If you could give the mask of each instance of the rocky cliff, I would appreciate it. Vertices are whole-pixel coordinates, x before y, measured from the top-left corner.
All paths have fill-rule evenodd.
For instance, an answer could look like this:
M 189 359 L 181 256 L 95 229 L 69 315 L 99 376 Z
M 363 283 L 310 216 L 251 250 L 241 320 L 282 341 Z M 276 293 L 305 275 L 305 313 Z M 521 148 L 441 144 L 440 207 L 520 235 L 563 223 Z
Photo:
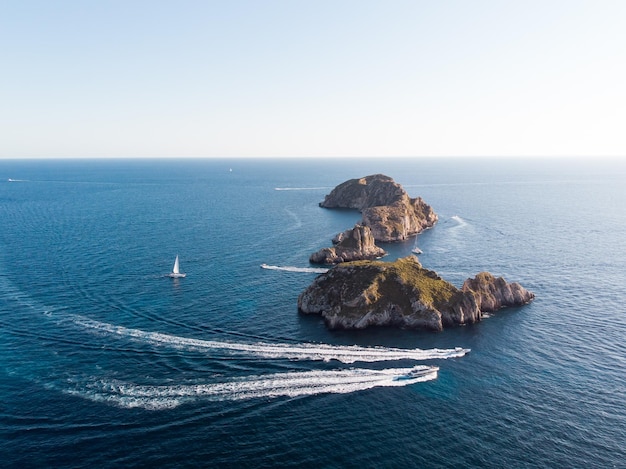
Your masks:
M 381 174 L 377 174 L 361 178 L 349 180 L 339 185 L 332 190 L 319 205 L 326 208 L 351 208 L 360 210 L 363 216 L 362 223 L 370 228 L 376 241 L 388 242 L 404 240 L 434 225 L 437 221 L 438 217 L 431 207 L 420 198 L 410 198 L 404 189 L 391 178 Z
M 504 307 L 513 306 L 520 306 L 530 303 L 536 296 L 524 288 L 518 283 L 508 283 L 501 277 L 496 278 L 491 274 L 487 272 L 481 272 L 472 279 L 467 279 L 462 286 L 462 291 L 473 291 L 482 312 L 494 312 Z
M 360 260 L 372 260 L 386 255 L 386 251 L 376 245 L 370 228 L 357 223 L 354 228 L 345 231 L 337 235 L 332 241 L 335 246 L 328 248 L 324 248 L 310 256 L 310 263 L 327 264 L 337 264 L 342 262 L 346 262 Z
M 487 273 L 481 273 L 474 279 L 468 279 L 461 290 L 438 276 L 435 272 L 423 268 L 415 256 L 411 256 L 391 262 L 371 261 L 359 261 L 340 264 L 317 278 L 298 298 L 298 311 L 307 314 L 320 314 L 329 329 L 361 329 L 371 326 L 392 326 L 438 330 L 451 326 L 475 323 L 482 318 L 482 312 L 493 311 L 492 307 L 525 304 L 533 299 L 534 295 L 515 283 L 510 284 Z
M 298 309 L 304 314 L 321 314 L 330 329 L 361 329 L 371 326 L 396 326 L 410 328 L 424 328 L 434 330 L 442 330 L 445 326 L 473 323 L 481 319 L 481 313 L 473 293 L 461 291 L 441 278 L 434 272 L 423 268 L 415 256 L 411 256 L 392 262 L 370 261 L 360 261 L 340 264 L 317 278 L 298 298 Z

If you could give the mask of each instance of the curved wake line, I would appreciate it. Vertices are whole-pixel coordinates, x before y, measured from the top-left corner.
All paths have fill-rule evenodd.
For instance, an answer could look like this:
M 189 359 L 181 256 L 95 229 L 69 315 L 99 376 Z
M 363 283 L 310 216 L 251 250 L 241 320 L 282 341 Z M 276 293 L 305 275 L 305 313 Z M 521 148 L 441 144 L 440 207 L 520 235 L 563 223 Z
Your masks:
M 151 332 L 104 323 L 79 316 L 72 316 L 72 322 L 83 327 L 102 333 L 120 336 L 159 346 L 168 346 L 180 349 L 201 350 L 219 350 L 226 353 L 251 355 L 259 358 L 278 359 L 324 361 L 336 360 L 344 363 L 390 361 L 395 360 L 421 360 L 458 358 L 467 354 L 471 350 L 458 347 L 451 349 L 404 349 L 380 347 L 340 346 L 325 344 L 304 343 L 296 345 L 287 344 L 257 343 L 242 343 L 215 341 L 188 338 L 155 332 Z
M 89 184 L 98 185 L 119 185 L 119 182 L 95 181 L 83 181 L 61 180 L 34 180 L 20 179 L 8 178 L 6 182 L 25 182 L 41 184 L 70 184 L 85 185 Z
M 217 401 L 229 401 L 259 398 L 294 397 L 330 393 L 349 393 L 377 387 L 398 387 L 437 379 L 438 368 L 423 366 L 424 374 L 416 378 L 402 379 L 397 378 L 410 372 L 413 368 L 396 368 L 380 370 L 362 369 L 335 370 L 277 373 L 265 375 L 255 375 L 219 383 L 161 386 L 146 386 L 115 380 L 104 380 L 96 379 L 84 384 L 70 382 L 70 388 L 63 389 L 63 392 L 98 402 L 106 402 L 123 408 L 143 408 L 149 410 L 161 410 L 174 408 L 181 404 L 200 400 Z
M 289 266 L 279 266 L 269 265 L 264 263 L 260 265 L 261 268 L 271 270 L 277 270 L 290 272 L 313 273 L 324 273 L 328 272 L 328 268 L 301 267 Z

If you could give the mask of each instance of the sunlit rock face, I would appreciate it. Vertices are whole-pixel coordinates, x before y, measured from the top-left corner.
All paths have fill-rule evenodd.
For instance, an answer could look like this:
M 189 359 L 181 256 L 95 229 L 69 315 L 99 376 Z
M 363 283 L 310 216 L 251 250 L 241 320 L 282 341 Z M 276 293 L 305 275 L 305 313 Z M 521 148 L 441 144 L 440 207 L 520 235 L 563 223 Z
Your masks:
M 298 298 L 298 310 L 306 314 L 320 314 L 329 329 L 361 329 L 372 326 L 393 326 L 407 328 L 421 328 L 439 331 L 448 326 L 473 323 L 481 319 L 481 313 L 473 293 L 462 291 L 440 277 L 435 272 L 423 268 L 415 256 L 410 256 L 393 262 L 371 261 L 360 261 L 340 264 L 318 277 Z
M 509 283 L 486 272 L 478 274 L 475 279 L 468 279 L 461 290 L 438 276 L 436 272 L 423 268 L 414 255 L 391 262 L 373 261 L 359 261 L 339 264 L 317 278 L 298 298 L 298 308 L 301 313 L 321 315 L 329 329 L 362 329 L 372 326 L 392 326 L 404 328 L 418 328 L 439 331 L 447 327 L 470 324 L 480 321 L 483 313 L 494 311 L 505 306 L 520 306 L 533 300 L 535 295 L 516 283 Z
M 362 214 L 362 223 L 370 228 L 376 241 L 387 242 L 402 241 L 434 225 L 438 219 L 437 215 L 430 206 L 420 198 L 410 198 L 402 186 L 386 175 L 376 174 L 357 179 L 348 180 L 334 188 L 319 205 L 326 208 L 351 208 L 360 210 Z
M 505 307 L 526 305 L 536 297 L 533 293 L 525 289 L 518 282 L 508 283 L 501 277 L 496 278 L 491 274 L 487 272 L 482 272 L 476 275 L 474 279 L 467 279 L 462 286 L 462 291 L 473 291 L 482 312 L 493 312 Z
M 354 228 L 345 231 L 337 235 L 332 241 L 335 246 L 322 249 L 310 256 L 310 262 L 321 264 L 337 264 L 342 262 L 346 262 L 360 260 L 370 260 L 382 257 L 386 254 L 386 251 L 376 245 L 370 228 L 357 223 Z

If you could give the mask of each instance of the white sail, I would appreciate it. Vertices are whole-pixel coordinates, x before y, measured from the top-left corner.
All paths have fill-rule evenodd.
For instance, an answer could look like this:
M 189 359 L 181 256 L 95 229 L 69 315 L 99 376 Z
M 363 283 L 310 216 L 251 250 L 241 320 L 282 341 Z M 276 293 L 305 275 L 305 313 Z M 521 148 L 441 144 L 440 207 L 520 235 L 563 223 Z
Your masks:
M 179 259 L 178 254 L 175 259 L 174 265 L 172 271 L 168 276 L 172 278 L 183 278 L 187 275 L 185 273 L 181 273 L 180 271 L 179 264 Z

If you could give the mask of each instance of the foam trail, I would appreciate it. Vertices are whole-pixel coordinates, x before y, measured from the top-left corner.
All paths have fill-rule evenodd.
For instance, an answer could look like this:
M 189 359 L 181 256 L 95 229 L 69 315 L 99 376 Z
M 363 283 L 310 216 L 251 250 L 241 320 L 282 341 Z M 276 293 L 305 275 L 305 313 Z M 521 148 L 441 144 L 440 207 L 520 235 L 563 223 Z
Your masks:
M 350 393 L 377 387 L 403 386 L 437 379 L 438 368 L 422 366 L 424 373 L 419 377 L 408 379 L 396 379 L 410 372 L 413 368 L 396 368 L 380 370 L 362 369 L 334 370 L 277 373 L 265 375 L 256 375 L 215 383 L 157 386 L 138 385 L 122 381 L 92 380 L 86 384 L 70 382 L 64 392 L 99 402 L 106 402 L 124 408 L 142 408 L 150 410 L 161 410 L 174 408 L 181 404 L 200 400 L 217 401 L 230 401 L 260 398 L 292 397 L 314 395 L 324 393 Z
M 242 343 L 204 340 L 188 338 L 160 333 L 122 327 L 100 322 L 79 316 L 74 316 L 70 319 L 77 325 L 102 333 L 120 336 L 155 345 L 171 347 L 181 349 L 222 351 L 223 353 L 251 355 L 256 357 L 272 359 L 339 361 L 343 363 L 388 361 L 397 360 L 420 360 L 458 358 L 467 354 L 471 350 L 458 347 L 451 349 L 406 349 L 379 347 L 342 346 L 309 343 L 293 344 L 271 343 Z
M 450 218 L 453 220 L 458 223 L 457 227 L 462 227 L 467 226 L 468 223 L 458 215 L 455 215 Z
M 313 273 L 324 273 L 328 272 L 328 268 L 301 267 L 287 266 L 279 266 L 269 265 L 264 263 L 260 265 L 261 268 L 271 270 L 277 270 L 290 272 Z
M 296 224 L 289 229 L 299 228 L 302 226 L 302 222 L 299 216 L 295 213 L 290 210 L 286 209 L 284 210 L 294 219 L 295 223 Z

